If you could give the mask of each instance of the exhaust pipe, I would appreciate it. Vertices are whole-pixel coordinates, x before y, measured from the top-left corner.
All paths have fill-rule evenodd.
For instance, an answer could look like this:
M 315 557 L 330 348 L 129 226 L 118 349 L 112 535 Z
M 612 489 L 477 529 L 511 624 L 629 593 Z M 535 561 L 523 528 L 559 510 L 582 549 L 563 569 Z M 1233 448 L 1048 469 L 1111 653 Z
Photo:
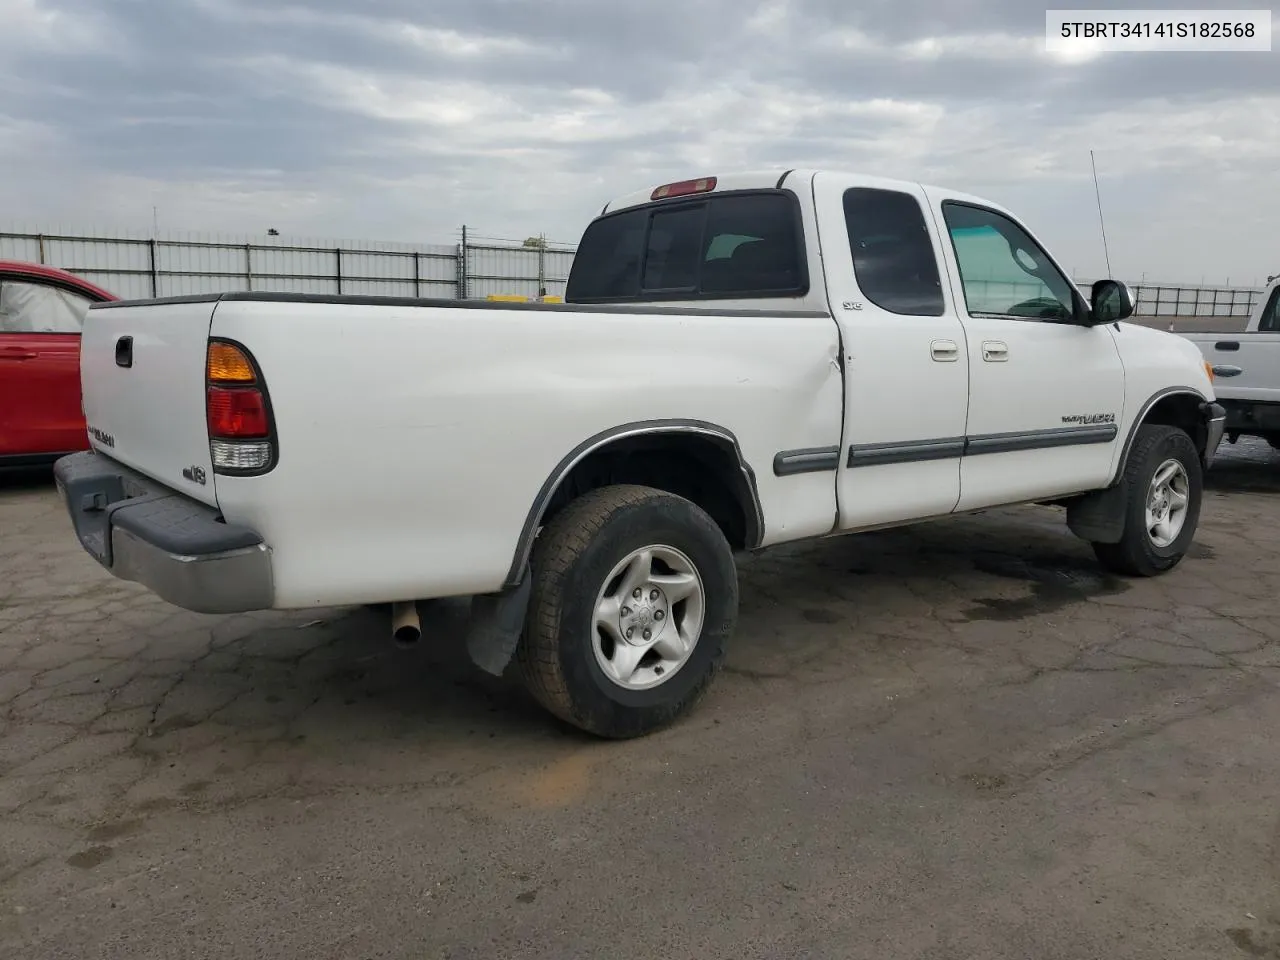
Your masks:
M 421 628 L 416 601 L 399 601 L 392 604 L 391 623 L 393 639 L 398 646 L 405 648 L 414 646 L 419 640 L 421 636 Z

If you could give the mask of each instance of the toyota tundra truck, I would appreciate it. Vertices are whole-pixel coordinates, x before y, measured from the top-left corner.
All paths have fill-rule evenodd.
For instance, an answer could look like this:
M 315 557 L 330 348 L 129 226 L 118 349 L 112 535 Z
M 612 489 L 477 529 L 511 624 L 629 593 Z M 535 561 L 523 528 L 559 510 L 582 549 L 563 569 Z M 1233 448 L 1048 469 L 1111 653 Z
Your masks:
M 712 683 L 734 630 L 739 599 L 735 559 L 741 552 L 1025 503 L 1055 504 L 1108 571 L 1137 578 L 1169 572 L 1189 550 L 1201 510 L 1202 478 L 1223 436 L 1224 416 L 1198 348 L 1181 337 L 1127 323 L 1134 301 L 1123 283 L 1099 280 L 1085 295 L 1015 214 L 979 197 L 917 183 L 829 171 L 790 170 L 700 178 L 645 189 L 606 204 L 581 237 L 562 305 L 241 292 L 93 305 L 83 331 L 82 388 L 92 450 L 59 460 L 56 480 L 82 547 L 110 572 L 189 610 L 213 613 L 322 606 L 389 605 L 399 635 L 416 637 L 415 603 L 437 597 L 472 598 L 465 643 L 475 663 L 500 675 L 513 660 L 534 698 L 564 721 L 604 738 L 643 736 L 688 712 Z

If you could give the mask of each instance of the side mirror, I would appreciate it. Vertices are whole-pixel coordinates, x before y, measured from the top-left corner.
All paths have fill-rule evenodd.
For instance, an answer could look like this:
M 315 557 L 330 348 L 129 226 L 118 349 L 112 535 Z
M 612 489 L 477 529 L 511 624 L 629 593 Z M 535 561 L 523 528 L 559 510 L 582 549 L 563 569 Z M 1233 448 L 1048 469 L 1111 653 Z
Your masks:
M 1092 286 L 1090 304 L 1093 324 L 1107 324 L 1123 320 L 1133 315 L 1135 307 L 1134 297 L 1128 286 L 1118 281 L 1108 279 L 1094 282 Z

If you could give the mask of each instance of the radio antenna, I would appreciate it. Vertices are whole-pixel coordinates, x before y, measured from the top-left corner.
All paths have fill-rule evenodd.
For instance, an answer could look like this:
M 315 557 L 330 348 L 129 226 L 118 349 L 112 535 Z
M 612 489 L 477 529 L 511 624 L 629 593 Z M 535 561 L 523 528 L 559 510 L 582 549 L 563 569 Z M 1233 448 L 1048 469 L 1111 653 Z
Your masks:
M 1105 223 L 1103 215 L 1096 166 L 1096 161 L 1094 157 L 1094 152 L 1091 148 L 1090 153 L 1091 163 L 1095 188 L 1095 194 L 1097 201 L 1106 268 L 1108 279 L 1112 278 L 1112 275 L 1105 229 Z

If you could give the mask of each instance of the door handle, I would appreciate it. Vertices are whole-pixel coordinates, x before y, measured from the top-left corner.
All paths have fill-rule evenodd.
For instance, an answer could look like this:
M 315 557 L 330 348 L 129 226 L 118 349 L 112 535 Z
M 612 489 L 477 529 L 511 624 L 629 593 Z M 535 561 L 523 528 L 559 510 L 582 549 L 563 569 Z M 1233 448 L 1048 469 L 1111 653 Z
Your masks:
M 935 361 L 940 362 L 953 362 L 958 360 L 959 353 L 959 349 L 956 343 L 950 340 L 936 340 L 931 342 L 930 347 L 931 358 Z
M 1215 349 L 1221 351 L 1237 351 L 1240 349 L 1240 345 L 1238 341 L 1220 341 L 1215 343 Z
M 982 353 L 984 361 L 989 362 L 1004 362 L 1008 360 L 1008 346 L 1004 342 L 998 341 L 985 341 L 982 345 Z
M 0 359 L 4 359 L 18 361 L 23 361 L 37 358 L 38 354 L 36 352 L 20 347 L 0 347 Z
M 1231 365 L 1213 365 L 1212 370 L 1216 377 L 1228 378 L 1240 375 L 1243 371 L 1242 367 Z
M 133 361 L 133 336 L 122 336 L 117 341 L 115 345 L 115 362 L 117 366 L 124 368 L 131 368 Z

